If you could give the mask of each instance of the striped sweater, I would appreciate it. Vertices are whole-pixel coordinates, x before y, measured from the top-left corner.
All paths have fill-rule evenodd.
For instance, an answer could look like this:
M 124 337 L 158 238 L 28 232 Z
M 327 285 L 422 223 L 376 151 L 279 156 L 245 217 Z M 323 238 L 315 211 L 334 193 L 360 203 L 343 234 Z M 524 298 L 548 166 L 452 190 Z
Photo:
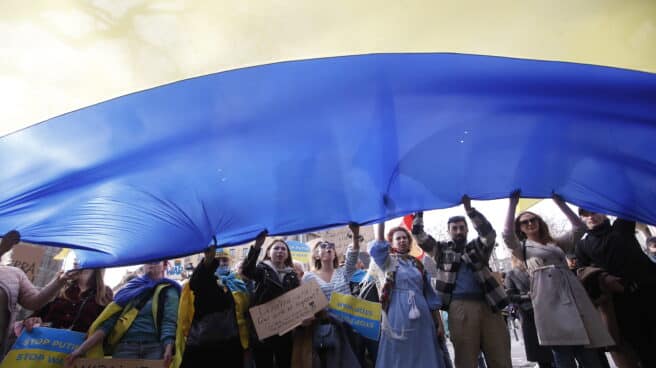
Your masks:
M 303 282 L 307 282 L 314 279 L 319 285 L 328 300 L 330 300 L 331 294 L 335 292 L 342 294 L 350 295 L 351 292 L 349 284 L 352 276 L 355 272 L 358 258 L 358 252 L 354 251 L 349 247 L 346 252 L 346 257 L 345 265 L 334 270 L 330 283 L 326 282 L 313 272 L 306 272 L 303 278 Z

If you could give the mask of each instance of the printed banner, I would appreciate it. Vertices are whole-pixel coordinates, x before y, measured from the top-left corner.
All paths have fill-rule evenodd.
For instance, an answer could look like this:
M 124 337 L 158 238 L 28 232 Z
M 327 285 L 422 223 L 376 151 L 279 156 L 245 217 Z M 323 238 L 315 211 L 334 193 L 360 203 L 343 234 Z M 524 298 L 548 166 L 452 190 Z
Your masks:
M 30 280 L 33 282 L 39 269 L 44 255 L 46 251 L 45 247 L 34 246 L 23 244 L 18 244 L 13 248 L 11 258 L 12 260 L 11 265 L 22 269 Z
M 303 323 L 302 322 L 328 306 L 328 301 L 316 281 L 310 281 L 264 304 L 250 308 L 251 316 L 259 339 L 262 340 L 266 338 L 277 334 L 282 335 Z
M 72 368 L 160 368 L 164 365 L 162 360 L 151 360 L 129 359 L 77 359 L 72 366 Z
M 184 270 L 183 263 L 183 259 L 181 258 L 177 259 L 171 260 L 169 266 L 166 271 L 166 277 L 167 277 L 174 280 L 181 280 L 183 279 L 182 274 Z
M 29 332 L 25 331 L 20 335 L 14 345 L 0 365 L 0 368 L 55 368 L 64 367 L 64 358 L 81 344 L 84 340 L 85 334 L 67 330 L 38 327 Z
M 331 313 L 335 315 L 351 325 L 354 330 L 363 336 L 370 339 L 375 340 L 379 340 L 381 313 L 381 304 L 357 298 L 353 296 L 336 293 L 332 293 L 329 305 Z
M 304 264 L 311 264 L 310 249 L 309 245 L 297 241 L 289 240 L 286 241 L 288 245 L 294 261 L 298 261 Z

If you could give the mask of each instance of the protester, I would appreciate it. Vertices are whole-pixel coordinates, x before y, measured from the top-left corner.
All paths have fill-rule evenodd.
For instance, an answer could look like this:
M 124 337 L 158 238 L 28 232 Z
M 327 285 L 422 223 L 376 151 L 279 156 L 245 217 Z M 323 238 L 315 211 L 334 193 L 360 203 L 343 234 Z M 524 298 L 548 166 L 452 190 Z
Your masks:
M 293 267 L 293 261 L 288 245 L 284 240 L 276 239 L 266 248 L 263 262 L 256 263 L 266 236 L 266 232 L 262 232 L 257 238 L 254 245 L 250 250 L 246 259 L 243 264 L 243 274 L 255 282 L 255 289 L 251 301 L 252 306 L 263 304 L 299 286 L 300 281 Z M 274 367 L 274 361 L 277 368 L 286 368 L 291 367 L 291 360 L 293 340 L 291 331 L 281 336 L 272 336 L 263 340 L 258 340 L 253 343 L 253 353 L 257 368 L 267 368 Z
M 105 355 L 110 355 L 114 358 L 156 360 L 162 359 L 166 368 L 170 365 L 173 355 L 179 301 L 180 287 L 176 281 L 163 278 L 165 262 L 159 261 L 150 263 L 144 264 L 144 275 L 134 278 L 127 283 L 125 287 L 117 292 L 113 302 L 109 304 L 92 325 L 86 340 L 67 357 L 66 361 L 69 366 L 79 357 L 85 355 L 92 358 L 101 358 Z
M 604 287 L 612 291 L 613 306 L 618 330 L 614 336 L 617 340 L 617 351 L 629 357 L 634 350 L 643 367 L 656 367 L 656 313 L 656 266 L 642 250 L 635 236 L 636 222 L 617 218 L 612 225 L 606 215 L 579 208 L 579 215 L 587 227 L 587 234 L 577 245 L 576 251 L 578 264 L 583 268 L 593 267 L 598 268 L 613 278 L 603 278 Z
M 226 253 L 221 252 L 217 255 L 216 246 L 211 246 L 206 251 L 203 259 L 195 269 L 188 284 L 193 294 L 193 317 L 186 341 L 181 367 L 190 368 L 205 366 L 214 359 L 220 357 L 222 365 L 229 367 L 242 367 L 244 363 L 244 350 L 248 348 L 248 331 L 244 314 L 247 308 L 248 299 L 238 297 L 247 293 L 246 285 L 230 271 L 230 259 Z M 184 296 L 189 294 L 183 292 L 181 306 L 187 304 Z M 181 307 L 180 314 L 184 312 Z
M 91 325 L 112 300 L 113 294 L 112 290 L 104 284 L 104 269 L 85 269 L 79 271 L 78 275 L 64 288 L 58 297 L 23 321 L 23 325 L 29 332 L 33 327 L 45 324 L 52 328 L 65 329 L 86 333 Z
M 551 350 L 549 348 L 540 346 L 538 339 L 535 323 L 533 308 L 530 296 L 530 279 L 524 263 L 512 255 L 511 260 L 513 268 L 507 273 L 504 283 L 510 301 L 516 305 L 519 312 L 526 359 L 532 362 L 537 362 L 540 368 L 548 368 L 552 367 L 553 359 Z
M 444 334 L 439 309 L 442 302 L 435 292 L 421 262 L 409 254 L 412 244 L 412 236 L 406 228 L 397 227 L 390 230 L 385 240 L 384 223 L 380 223 L 376 232 L 376 242 L 369 252 L 374 261 L 370 269 L 371 274 L 377 277 L 383 312 L 382 327 L 376 364 L 380 367 L 445 367 L 442 353 L 436 348 L 438 335 Z M 419 353 L 419 347 L 430 347 L 424 349 Z
M 353 244 L 346 252 L 346 261 L 344 266 L 340 267 L 338 263 L 338 258 L 336 253 L 334 244 L 326 241 L 320 241 L 315 244 L 312 254 L 313 254 L 314 267 L 313 271 L 307 272 L 303 278 L 303 282 L 314 281 L 318 283 L 328 300 L 333 292 L 350 295 L 350 287 L 349 282 L 356 269 L 360 247 L 359 242 L 359 227 L 356 223 L 348 226 L 353 234 Z
M 411 231 L 420 248 L 422 249 L 423 253 L 419 258 L 422 262 L 424 269 L 429 277 L 431 286 L 435 289 L 436 293 L 435 285 L 438 275 L 437 265 L 434 258 L 438 243 L 433 237 L 425 232 L 423 220 L 423 212 L 417 212 L 412 217 L 412 227 Z M 453 363 L 447 345 L 447 339 L 446 328 L 445 333 L 439 336 L 438 337 L 438 344 L 437 348 L 442 351 L 444 363 L 446 368 L 453 368 Z M 446 322 L 443 318 L 443 324 L 446 325 Z M 481 361 L 479 357 L 479 362 Z
M 434 255 L 437 266 L 436 288 L 443 304 L 443 308 L 448 311 L 448 323 L 450 327 L 450 334 L 454 347 L 456 367 L 474 367 L 482 349 L 489 368 L 511 368 L 510 336 L 501 311 L 509 302 L 503 288 L 489 269 L 489 260 L 495 246 L 496 233 L 486 218 L 472 207 L 470 198 L 465 195 L 462 199 L 462 203 L 479 236 L 467 243 L 468 227 L 464 216 L 452 216 L 447 223 L 450 242 L 437 242 L 420 233 L 416 234 L 419 242 L 434 241 Z
M 59 291 L 68 281 L 77 276 L 78 271 L 63 272 L 59 272 L 54 280 L 40 290 L 35 287 L 21 269 L 14 267 L 0 265 L 0 361 L 2 361 L 6 352 L 10 347 L 7 341 L 11 335 L 11 332 L 17 312 L 17 305 L 32 310 L 38 310 L 55 297 Z M 13 230 L 5 234 L 0 242 L 0 257 L 11 250 L 14 246 L 20 242 L 20 232 Z
M 581 368 L 601 368 L 601 362 L 595 349 L 614 345 L 613 340 L 604 326 L 599 315 L 580 282 L 567 266 L 565 252 L 571 250 L 584 231 L 583 224 L 576 215 L 559 196 L 554 195 L 553 200 L 571 222 L 572 230 L 558 238 L 552 238 L 548 227 L 541 217 L 531 212 L 526 211 L 521 213 L 515 218 L 515 212 L 521 193 L 515 190 L 510 198 L 503 238 L 513 255 L 523 261 L 531 278 L 531 295 L 538 338 L 541 345 L 551 347 L 556 367 L 563 368 L 576 367 L 576 360 Z
M 349 227 L 353 236 L 353 244 L 347 249 L 344 266 L 339 266 L 334 244 L 326 241 L 318 241 L 313 248 L 314 270 L 306 273 L 303 279 L 303 283 L 313 281 L 317 283 L 329 301 L 332 294 L 337 293 L 350 295 L 350 281 L 356 269 L 360 247 L 359 225 L 350 223 Z M 355 367 L 360 365 L 353 351 L 348 338 L 348 327 L 323 311 L 317 314 L 317 316 L 311 327 L 313 340 L 312 349 L 313 365 L 324 367 L 340 367 L 344 366 Z M 333 337 L 326 343 L 328 334 Z

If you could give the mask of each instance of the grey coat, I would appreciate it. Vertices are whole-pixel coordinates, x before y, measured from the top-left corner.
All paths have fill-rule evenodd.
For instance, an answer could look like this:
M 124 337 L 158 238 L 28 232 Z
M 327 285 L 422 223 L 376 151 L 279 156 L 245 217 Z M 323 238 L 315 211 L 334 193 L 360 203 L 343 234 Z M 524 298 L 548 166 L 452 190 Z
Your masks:
M 570 249 L 583 234 L 582 229 L 576 229 L 565 236 L 545 245 L 529 240 L 521 243 L 512 231 L 505 231 L 503 235 L 504 240 L 515 256 L 526 262 L 531 279 L 531 295 L 537 332 L 540 345 L 546 346 L 561 345 L 581 345 L 592 348 L 612 346 L 614 342 L 582 285 L 578 279 L 567 267 L 564 249 Z

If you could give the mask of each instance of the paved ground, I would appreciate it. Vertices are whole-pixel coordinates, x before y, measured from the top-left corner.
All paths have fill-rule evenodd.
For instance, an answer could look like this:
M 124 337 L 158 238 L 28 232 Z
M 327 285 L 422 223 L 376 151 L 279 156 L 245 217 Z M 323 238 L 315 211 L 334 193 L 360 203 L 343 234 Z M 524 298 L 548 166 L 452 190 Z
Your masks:
M 513 368 L 537 368 L 537 364 L 526 361 L 524 349 L 523 340 L 521 333 L 521 328 L 517 328 L 515 336 L 515 331 L 511 330 L 510 332 L 511 338 L 511 356 L 512 360 Z M 453 347 L 449 341 L 448 344 L 449 349 L 452 359 L 454 358 L 453 351 Z M 607 354 L 610 367 L 612 368 L 616 368 L 612 360 L 608 354 Z

